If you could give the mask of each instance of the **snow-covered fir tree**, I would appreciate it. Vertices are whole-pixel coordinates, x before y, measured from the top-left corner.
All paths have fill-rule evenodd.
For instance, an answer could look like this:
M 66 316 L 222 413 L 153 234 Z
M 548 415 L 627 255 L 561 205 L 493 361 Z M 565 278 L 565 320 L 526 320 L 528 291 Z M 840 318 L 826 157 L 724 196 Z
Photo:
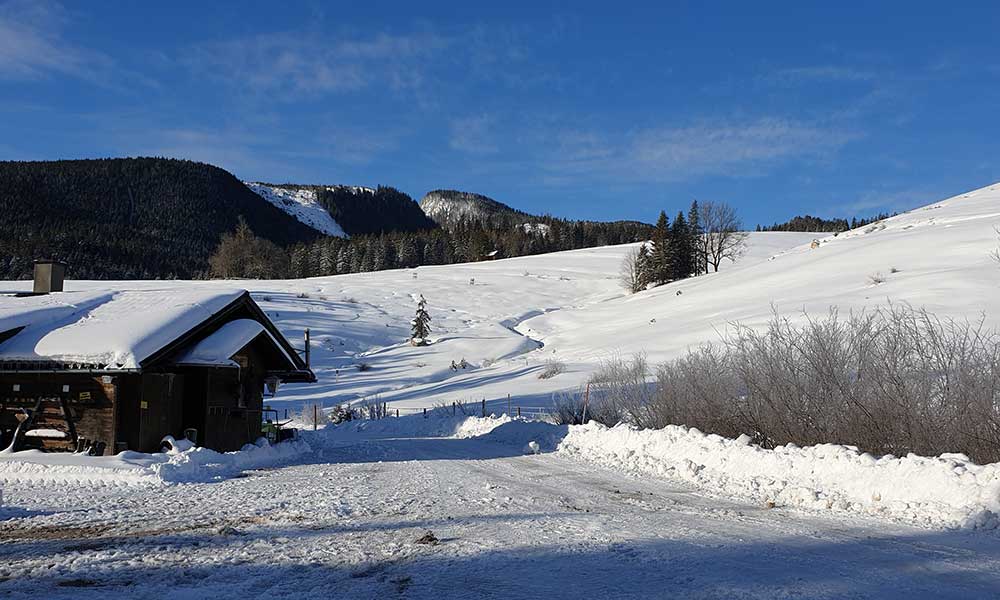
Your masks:
M 427 337 L 430 332 L 430 325 L 431 318 L 426 309 L 426 299 L 421 295 L 417 304 L 417 308 L 415 316 L 411 323 L 411 344 L 415 346 L 421 346 L 428 344 Z

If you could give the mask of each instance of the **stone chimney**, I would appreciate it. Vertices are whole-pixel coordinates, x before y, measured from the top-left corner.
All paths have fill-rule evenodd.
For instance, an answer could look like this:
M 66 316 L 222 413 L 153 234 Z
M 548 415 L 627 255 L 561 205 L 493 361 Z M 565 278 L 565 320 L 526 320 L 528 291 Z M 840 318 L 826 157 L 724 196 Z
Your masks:
M 37 294 L 44 294 L 63 291 L 66 264 L 55 260 L 36 260 L 34 263 L 34 283 L 33 292 Z

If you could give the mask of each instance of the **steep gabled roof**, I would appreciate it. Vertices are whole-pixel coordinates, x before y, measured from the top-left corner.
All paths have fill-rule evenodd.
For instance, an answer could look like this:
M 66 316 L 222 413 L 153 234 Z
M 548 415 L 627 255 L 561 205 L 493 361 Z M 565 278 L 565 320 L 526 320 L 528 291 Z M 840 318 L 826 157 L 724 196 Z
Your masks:
M 241 289 L 223 289 L 192 285 L 189 289 L 153 289 L 110 291 L 68 292 L 41 296 L 0 297 L 0 370 L 24 370 L 24 364 L 44 365 L 52 369 L 133 370 L 165 367 L 181 353 L 217 331 L 227 323 L 239 319 L 255 320 L 287 361 L 282 361 L 281 370 L 296 380 L 312 381 L 314 377 L 296 351 L 246 291 Z

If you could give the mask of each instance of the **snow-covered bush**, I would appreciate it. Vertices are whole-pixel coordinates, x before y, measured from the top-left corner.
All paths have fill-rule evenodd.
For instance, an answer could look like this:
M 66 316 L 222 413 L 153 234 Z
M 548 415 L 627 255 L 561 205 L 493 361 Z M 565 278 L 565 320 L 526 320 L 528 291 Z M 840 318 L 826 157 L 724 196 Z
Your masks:
M 602 362 L 589 380 L 592 419 L 607 425 L 614 425 L 620 422 L 626 422 L 642 427 L 654 427 L 661 426 L 650 412 L 653 389 L 649 382 L 650 371 L 647 359 L 644 354 L 634 354 L 628 360 L 621 356 L 614 356 Z
M 331 423 L 338 424 L 355 420 L 361 417 L 361 415 L 359 411 L 347 405 L 337 405 L 329 414 L 328 418 Z
M 291 415 L 291 419 L 294 427 L 309 428 L 313 428 L 327 425 L 330 421 L 330 417 L 324 410 L 323 406 L 318 403 L 308 403 L 301 406 L 299 410 Z

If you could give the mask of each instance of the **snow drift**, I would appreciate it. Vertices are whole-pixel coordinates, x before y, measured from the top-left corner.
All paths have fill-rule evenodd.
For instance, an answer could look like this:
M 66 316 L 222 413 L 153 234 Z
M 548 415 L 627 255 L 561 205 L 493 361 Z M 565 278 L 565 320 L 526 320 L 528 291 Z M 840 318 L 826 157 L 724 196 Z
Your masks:
M 311 451 L 310 445 L 302 441 L 291 441 L 271 446 L 263 438 L 254 445 L 248 444 L 241 451 L 220 453 L 213 450 L 179 443 L 172 450 L 163 453 L 149 454 L 127 451 L 114 456 L 94 457 L 83 454 L 44 453 L 37 450 L 15 452 L 0 452 L 0 484 L 24 484 L 47 485 L 77 484 L 110 487 L 134 485 L 157 485 L 161 484 L 210 482 L 233 477 L 247 470 L 282 465 Z
M 996 528 L 1000 522 L 1000 464 L 976 465 L 963 455 L 951 454 L 933 458 L 910 455 L 903 457 L 885 456 L 878 459 L 851 446 L 825 444 L 802 448 L 790 444 L 770 450 L 751 445 L 748 435 L 734 440 L 675 425 L 658 430 L 640 430 L 623 424 L 610 428 L 594 423 L 571 427 L 557 449 L 561 454 L 590 461 L 636 475 L 650 475 L 685 481 L 711 492 L 770 505 L 867 514 L 912 522 L 923 526 L 953 528 Z

